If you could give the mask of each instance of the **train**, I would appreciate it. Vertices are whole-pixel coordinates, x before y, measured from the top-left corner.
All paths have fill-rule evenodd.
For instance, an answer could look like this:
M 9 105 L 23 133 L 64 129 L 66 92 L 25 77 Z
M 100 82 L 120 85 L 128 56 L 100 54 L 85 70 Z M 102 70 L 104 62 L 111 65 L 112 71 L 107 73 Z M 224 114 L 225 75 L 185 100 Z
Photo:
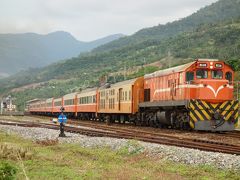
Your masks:
M 51 98 L 44 100 L 35 99 L 28 102 L 28 111 L 32 114 L 55 116 L 59 114 L 61 106 L 65 109 L 65 113 L 71 118 L 91 120 L 105 121 L 109 123 L 118 122 L 123 123 L 127 122 L 142 126 L 165 127 L 170 127 L 176 129 L 188 129 L 204 131 L 232 131 L 238 126 L 239 100 L 234 98 L 234 72 L 231 66 L 220 60 L 210 59 L 197 59 L 189 63 L 166 69 L 157 71 L 137 78 L 124 81 L 113 84 L 106 84 L 102 86 L 84 90 L 80 92 L 69 93 L 59 98 Z

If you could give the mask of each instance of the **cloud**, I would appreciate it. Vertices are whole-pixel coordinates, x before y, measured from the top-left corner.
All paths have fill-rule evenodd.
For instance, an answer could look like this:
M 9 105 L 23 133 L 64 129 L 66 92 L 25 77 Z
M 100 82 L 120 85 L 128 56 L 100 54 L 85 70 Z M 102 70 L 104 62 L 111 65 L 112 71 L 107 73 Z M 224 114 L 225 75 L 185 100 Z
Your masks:
M 191 14 L 200 8 L 217 1 L 218 0 L 167 0 L 123 0 L 119 1 L 107 0 L 20 0 L 1 0 L 0 5 L 1 9 L 0 14 L 0 33 L 14 33 L 33 32 L 46 34 L 47 33 L 58 30 L 62 30 L 70 32 L 79 40 L 91 40 L 111 34 L 120 33 L 131 34 L 143 28 L 165 23 L 179 19 Z

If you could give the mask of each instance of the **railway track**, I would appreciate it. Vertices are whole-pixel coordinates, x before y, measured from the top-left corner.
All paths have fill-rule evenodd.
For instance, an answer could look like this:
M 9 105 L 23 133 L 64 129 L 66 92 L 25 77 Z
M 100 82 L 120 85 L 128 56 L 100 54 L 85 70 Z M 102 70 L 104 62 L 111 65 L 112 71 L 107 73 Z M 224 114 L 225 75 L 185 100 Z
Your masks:
M 96 128 L 105 129 L 103 130 L 112 129 L 117 131 L 120 130 L 125 130 L 131 128 L 131 131 L 145 133 L 149 133 L 149 131 L 155 131 L 150 133 L 152 134 L 157 135 L 163 135 L 164 133 L 158 131 L 163 130 L 150 127 L 142 127 L 132 126 L 131 124 L 125 125 L 124 126 L 121 124 L 111 124 L 110 126 L 105 124 L 106 123 L 99 123 L 95 121 L 82 121 L 70 120 L 69 123 L 72 124 L 86 126 Z M 221 136 L 234 138 L 239 139 L 240 139 L 240 131 L 238 130 L 237 130 L 230 132 L 226 132 L 218 133 L 214 132 L 214 133 L 209 132 L 189 131 L 168 129 L 164 129 L 165 130 L 165 135 L 168 135 L 170 132 L 171 131 L 175 133 L 176 132 L 179 134 L 185 133 L 189 133 L 190 132 L 199 135 L 204 134 L 209 135 L 213 134 Z
M 240 146 L 231 144 L 213 141 L 179 137 L 175 135 L 163 133 L 147 132 L 148 131 L 129 129 L 125 128 L 121 127 L 122 128 L 112 126 L 108 126 L 101 124 L 90 128 L 73 126 L 69 125 L 65 126 L 65 131 L 75 133 L 77 133 L 90 136 L 107 137 L 117 138 L 132 139 L 148 142 L 167 145 L 182 147 L 197 149 L 206 151 L 219 152 L 240 155 Z M 0 121 L 0 124 L 8 125 L 12 125 L 26 127 L 35 127 L 53 129 L 58 130 L 59 126 L 55 124 L 45 123 L 41 122 L 19 121 Z M 85 123 L 85 126 L 90 127 L 90 125 L 86 125 L 89 123 Z
M 94 121 L 82 120 L 78 121 L 75 119 L 69 119 L 68 122 L 69 123 L 71 124 L 84 126 L 101 129 L 107 130 L 111 129 L 112 130 L 118 131 L 119 130 L 125 130 L 131 128 L 131 131 L 137 132 L 141 131 L 143 133 L 149 133 L 149 131 L 154 131 L 155 133 L 153 134 L 158 135 L 162 135 L 162 133 L 159 133 L 158 128 L 136 126 L 132 124 L 126 124 L 112 123 L 110 126 L 105 123 L 107 122 L 98 121 Z M 217 135 L 221 136 L 240 139 L 240 130 L 236 130 L 232 132 L 226 132 L 218 133 L 214 132 L 214 134 L 219 134 Z M 170 131 L 175 132 L 182 134 L 183 133 L 189 133 L 189 132 L 200 135 L 203 134 L 212 134 L 211 132 L 195 131 L 180 130 L 170 129 L 172 130 L 168 131 L 167 132 L 167 134 L 171 133 Z M 35 116 L 30 115 L 29 117 L 38 117 L 42 119 L 49 120 L 49 117 L 47 116 L 43 116 L 33 115 Z M 170 130 L 168 129 L 163 129 L 165 130 Z
M 234 130 L 236 131 L 230 132 L 225 133 L 226 136 L 235 138 L 239 138 L 240 140 L 240 131 L 238 130 Z

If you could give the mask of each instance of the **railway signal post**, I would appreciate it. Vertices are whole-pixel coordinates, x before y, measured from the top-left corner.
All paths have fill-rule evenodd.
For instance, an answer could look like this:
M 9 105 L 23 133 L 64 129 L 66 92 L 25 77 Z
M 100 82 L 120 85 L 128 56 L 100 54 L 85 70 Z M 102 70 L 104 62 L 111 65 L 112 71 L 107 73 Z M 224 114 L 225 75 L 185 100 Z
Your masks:
M 64 123 L 68 122 L 67 121 L 67 118 L 63 113 L 65 109 L 63 108 L 65 107 L 61 107 L 60 111 L 61 109 L 61 113 L 58 117 L 58 121 L 60 124 L 60 132 L 59 137 L 66 137 L 65 133 L 64 132 Z

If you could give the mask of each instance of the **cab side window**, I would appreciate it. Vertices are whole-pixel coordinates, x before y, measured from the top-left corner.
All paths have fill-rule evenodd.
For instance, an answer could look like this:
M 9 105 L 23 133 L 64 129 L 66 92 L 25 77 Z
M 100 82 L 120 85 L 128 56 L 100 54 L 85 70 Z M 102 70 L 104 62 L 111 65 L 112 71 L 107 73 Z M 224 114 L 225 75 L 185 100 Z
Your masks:
M 204 79 L 208 78 L 208 71 L 206 70 L 200 69 L 196 71 L 196 77 L 199 79 Z
M 191 83 L 194 79 L 194 72 L 188 71 L 190 72 L 186 72 L 186 82 Z
M 220 70 L 214 70 L 210 73 L 212 73 L 212 78 L 215 79 L 222 79 L 223 77 L 223 72 Z
M 225 74 L 225 78 L 229 81 L 229 84 L 232 84 L 232 73 L 230 72 L 228 72 Z

